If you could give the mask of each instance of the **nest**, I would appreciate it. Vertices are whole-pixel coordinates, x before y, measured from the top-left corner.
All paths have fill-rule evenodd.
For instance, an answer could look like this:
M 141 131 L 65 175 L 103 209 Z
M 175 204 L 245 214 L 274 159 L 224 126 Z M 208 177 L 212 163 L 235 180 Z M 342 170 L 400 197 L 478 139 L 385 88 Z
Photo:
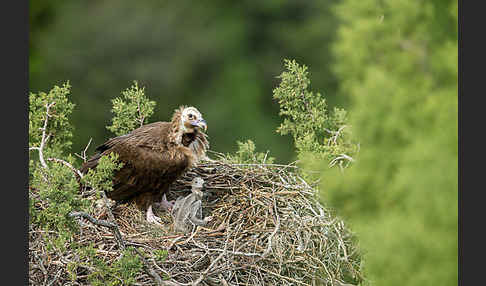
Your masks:
M 352 234 L 345 226 L 343 222 L 320 204 L 316 198 L 316 190 L 295 173 L 296 167 L 292 165 L 260 164 L 230 164 L 222 158 L 217 161 L 206 162 L 190 170 L 174 184 L 168 195 L 169 200 L 190 193 L 191 180 L 198 175 L 205 180 L 203 204 L 203 215 L 214 217 L 205 227 L 194 227 L 190 233 L 179 233 L 174 231 L 172 218 L 167 212 L 157 211 L 164 223 L 163 228 L 147 224 L 142 213 L 132 204 L 122 204 L 111 208 L 125 245 L 134 247 L 144 260 L 144 269 L 136 278 L 136 285 L 340 285 L 347 283 L 358 284 L 363 280 L 360 271 L 361 257 Z M 49 254 L 49 260 L 42 258 L 46 251 L 40 230 L 31 229 L 29 239 L 30 279 L 32 284 L 55 282 L 51 285 L 86 285 L 90 269 L 78 269 L 75 281 L 67 272 L 66 266 L 77 257 L 68 251 Z M 71 239 L 81 245 L 94 244 L 98 256 L 111 263 L 120 258 L 121 248 L 112 229 L 80 218 L 80 232 Z M 109 220 L 106 209 L 101 208 L 93 216 L 100 220 Z M 167 256 L 163 260 L 155 259 L 156 250 L 167 250 Z

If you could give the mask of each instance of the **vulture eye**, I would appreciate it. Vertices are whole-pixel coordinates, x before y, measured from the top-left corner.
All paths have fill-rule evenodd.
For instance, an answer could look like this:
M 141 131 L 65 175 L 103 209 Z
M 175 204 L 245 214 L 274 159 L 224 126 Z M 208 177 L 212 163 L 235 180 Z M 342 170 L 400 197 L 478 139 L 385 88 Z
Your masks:
M 188 117 L 190 118 L 188 119 L 190 119 L 194 118 L 193 117 L 192 113 L 191 115 L 190 113 Z

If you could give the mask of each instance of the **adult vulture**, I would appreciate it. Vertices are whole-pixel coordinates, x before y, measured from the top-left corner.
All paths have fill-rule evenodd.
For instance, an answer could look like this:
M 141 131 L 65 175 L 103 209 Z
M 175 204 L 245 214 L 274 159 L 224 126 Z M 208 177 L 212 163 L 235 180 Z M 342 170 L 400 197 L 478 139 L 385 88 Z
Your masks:
M 152 205 L 162 200 L 162 195 L 168 190 L 170 185 L 199 160 L 206 158 L 206 151 L 209 147 L 207 136 L 201 129 L 207 130 L 207 125 L 201 114 L 196 108 L 182 106 L 175 110 L 171 122 L 156 122 L 139 127 L 128 134 L 110 139 L 96 149 L 97 153 L 84 163 L 81 168 L 81 173 L 87 173 L 89 169 L 95 168 L 101 156 L 114 152 L 119 155 L 118 160 L 124 163 L 122 168 L 114 174 L 113 183 L 113 190 L 107 193 L 107 197 L 117 201 L 135 200 L 136 204 L 142 211 L 146 211 L 146 220 L 151 223 L 160 224 L 161 219 L 153 214 Z

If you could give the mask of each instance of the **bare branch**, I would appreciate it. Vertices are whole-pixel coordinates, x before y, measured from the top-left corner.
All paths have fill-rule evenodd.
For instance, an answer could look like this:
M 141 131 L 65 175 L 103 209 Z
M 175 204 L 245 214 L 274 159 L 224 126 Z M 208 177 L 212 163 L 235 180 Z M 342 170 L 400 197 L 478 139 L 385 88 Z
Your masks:
M 86 162 L 87 161 L 87 157 L 86 154 L 87 150 L 89 147 L 92 141 L 92 139 L 91 137 L 85 148 L 81 154 L 82 155 L 75 153 L 75 155 L 83 160 L 83 162 Z
M 110 228 L 114 228 L 116 226 L 113 223 L 105 220 L 102 220 L 96 219 L 89 214 L 85 212 L 72 212 L 68 215 L 71 217 L 81 217 L 86 219 L 92 223 L 98 225 Z
M 137 120 L 140 122 L 140 127 L 144 126 L 143 125 L 143 123 L 145 118 L 142 114 L 140 104 L 140 100 L 138 97 L 137 102 L 137 109 L 139 117 Z
M 145 269 L 150 276 L 154 279 L 157 285 L 164 285 L 163 282 L 163 281 L 159 275 L 152 269 L 146 260 L 143 254 L 136 248 L 133 249 L 137 252 L 137 253 L 142 261 L 143 264 Z
M 118 244 L 120 249 L 125 249 L 125 242 L 123 241 L 122 236 L 116 223 L 113 218 L 113 222 L 108 221 L 104 220 L 99 220 L 92 217 L 92 216 L 85 212 L 71 212 L 68 216 L 75 217 L 82 217 L 90 221 L 91 223 L 107 227 L 111 229 Z
M 45 145 L 48 140 L 50 136 L 50 135 L 47 134 L 47 127 L 48 121 L 51 116 L 49 113 L 50 108 L 56 104 L 57 103 L 54 102 L 50 103 L 46 103 L 46 116 L 45 118 L 43 127 L 41 128 L 42 132 L 41 142 L 39 147 L 30 147 L 29 150 L 37 150 L 39 153 L 39 159 L 41 163 L 41 164 L 45 169 L 49 169 L 44 159 L 44 155 L 43 152 Z
M 61 159 L 55 158 L 48 158 L 47 161 L 51 161 L 60 163 L 66 166 L 74 172 L 79 178 L 83 178 L 83 174 L 77 169 L 75 168 L 69 163 Z
M 226 239 L 224 248 L 222 253 L 214 260 L 212 262 L 207 268 L 199 277 L 196 281 L 192 283 L 192 286 L 196 286 L 200 283 L 201 283 L 203 279 L 207 276 L 208 272 L 214 267 L 219 260 L 221 260 L 226 253 L 228 245 L 229 235 Z
M 280 219 L 277 212 L 276 207 L 275 196 L 273 196 L 273 204 L 270 209 L 270 214 L 272 214 L 276 219 L 276 223 L 274 231 L 270 234 L 268 238 L 267 247 L 262 255 L 262 258 L 265 258 L 270 252 L 272 248 L 272 240 L 275 235 L 279 230 L 280 226 Z
M 337 157 L 332 160 L 331 161 L 329 164 L 330 167 L 332 167 L 338 162 L 343 162 L 341 161 L 346 160 L 350 162 L 354 162 L 354 159 L 351 157 L 343 153 Z
M 55 283 L 56 281 L 59 277 L 60 275 L 63 271 L 62 267 L 56 274 L 54 278 L 46 285 L 48 286 L 53 285 L 54 281 Z

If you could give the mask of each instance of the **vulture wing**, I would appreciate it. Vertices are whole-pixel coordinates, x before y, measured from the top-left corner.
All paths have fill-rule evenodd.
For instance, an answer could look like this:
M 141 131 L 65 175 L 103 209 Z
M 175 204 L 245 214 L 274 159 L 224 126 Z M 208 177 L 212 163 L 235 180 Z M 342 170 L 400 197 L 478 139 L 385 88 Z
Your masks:
M 157 193 L 162 195 L 173 181 L 183 173 L 190 164 L 186 151 L 182 150 L 183 146 L 177 147 L 170 146 L 168 136 L 172 124 L 168 122 L 155 122 L 141 127 L 128 134 L 112 138 L 107 141 L 96 149 L 97 153 L 82 165 L 81 171 L 85 173 L 90 169 L 96 167 L 101 156 L 114 152 L 119 155 L 119 161 L 123 162 L 124 166 L 114 175 L 113 182 L 113 190 L 106 195 L 117 201 L 124 201 L 145 193 Z

